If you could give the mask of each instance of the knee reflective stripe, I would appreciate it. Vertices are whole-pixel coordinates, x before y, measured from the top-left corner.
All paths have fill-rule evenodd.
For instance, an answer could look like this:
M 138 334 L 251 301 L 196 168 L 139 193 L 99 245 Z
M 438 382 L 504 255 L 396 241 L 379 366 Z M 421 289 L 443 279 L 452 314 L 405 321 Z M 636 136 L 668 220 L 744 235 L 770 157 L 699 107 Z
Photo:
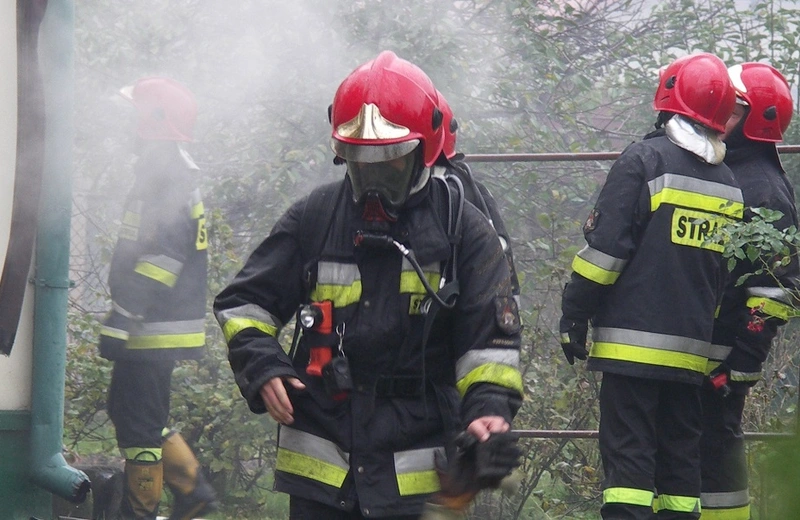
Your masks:
M 700 520 L 751 520 L 750 509 L 750 505 L 749 505 L 734 508 L 724 509 L 709 509 L 703 508 L 701 512 Z
M 614 487 L 603 490 L 603 503 L 616 503 L 633 505 L 647 507 L 652 507 L 654 497 L 654 493 L 651 491 L 633 488 Z
M 129 448 L 121 448 L 121 455 L 127 460 L 143 462 L 156 462 L 162 459 L 162 448 L 153 448 L 131 447 Z
M 749 489 L 738 491 L 710 493 L 701 493 L 702 511 L 701 520 L 750 520 Z
M 670 511 L 686 513 L 697 513 L 701 511 L 701 502 L 699 497 L 675 496 L 676 495 L 659 494 L 659 511 L 667 510 Z
M 434 453 L 438 450 L 443 452 L 443 448 L 425 448 L 394 453 L 394 461 L 399 493 L 402 496 L 433 493 L 440 489 L 439 479 L 434 467 Z
M 285 426 L 281 426 L 279 430 L 278 447 L 275 470 L 281 471 L 314 480 L 340 489 L 349 470 L 349 454 L 341 450 L 335 443 L 315 435 Z

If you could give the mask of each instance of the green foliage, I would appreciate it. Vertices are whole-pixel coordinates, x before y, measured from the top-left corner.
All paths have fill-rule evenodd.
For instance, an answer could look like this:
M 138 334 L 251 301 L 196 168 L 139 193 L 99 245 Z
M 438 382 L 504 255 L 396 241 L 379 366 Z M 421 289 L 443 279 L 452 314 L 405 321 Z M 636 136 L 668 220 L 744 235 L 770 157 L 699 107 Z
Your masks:
M 198 173 L 207 209 L 210 249 L 208 304 L 227 283 L 289 205 L 311 187 L 344 175 L 344 169 L 332 166 L 326 110 L 340 81 L 358 64 L 389 48 L 422 67 L 446 96 L 459 122 L 459 149 L 468 153 L 529 152 L 577 152 L 619 150 L 648 131 L 654 120 L 651 103 L 659 67 L 693 50 L 716 52 L 728 63 L 766 59 L 782 70 L 794 88 L 800 83 L 799 9 L 794 1 L 761 1 L 749 11 L 737 10 L 735 3 L 706 0 L 597 0 L 561 2 L 518 0 L 311 1 L 281 2 L 199 0 L 122 2 L 97 0 L 76 3 L 76 115 L 73 274 L 78 286 L 71 291 L 64 444 L 77 453 L 115 453 L 113 430 L 103 410 L 111 366 L 96 355 L 97 322 L 108 306 L 105 271 L 131 169 L 129 112 L 110 100 L 116 90 L 143 75 L 164 74 L 185 82 L 196 93 L 200 107 L 196 139 L 188 148 L 202 170 Z M 517 429 L 596 429 L 598 380 L 581 365 L 570 367 L 561 356 L 556 333 L 561 291 L 576 250 L 582 246 L 581 226 L 607 173 L 608 161 L 473 164 L 474 174 L 494 192 L 510 233 L 523 288 L 521 308 L 525 324 L 522 363 L 527 398 L 514 424 Z M 271 492 L 275 427 L 271 419 L 249 413 L 233 380 L 219 327 L 209 314 L 206 330 L 209 353 L 200 363 L 181 364 L 174 373 L 173 416 L 225 501 L 218 518 L 286 518 L 286 497 Z M 600 462 L 595 440 L 525 440 L 524 478 L 520 494 L 510 499 L 487 493 L 476 504 L 473 518 L 544 519 L 595 517 L 599 504 Z M 793 416 L 796 332 L 789 325 L 776 343 L 765 383 L 754 388 L 747 414 L 747 429 L 780 432 Z M 774 246 L 796 241 L 796 229 L 775 237 L 768 228 L 772 215 L 763 212 L 751 222 L 730 230 L 729 258 L 764 258 L 763 268 L 775 267 Z M 796 175 L 798 157 L 783 158 L 790 176 Z M 797 129 L 790 127 L 786 142 L 797 142 Z M 762 457 L 757 445 L 752 451 L 754 463 Z

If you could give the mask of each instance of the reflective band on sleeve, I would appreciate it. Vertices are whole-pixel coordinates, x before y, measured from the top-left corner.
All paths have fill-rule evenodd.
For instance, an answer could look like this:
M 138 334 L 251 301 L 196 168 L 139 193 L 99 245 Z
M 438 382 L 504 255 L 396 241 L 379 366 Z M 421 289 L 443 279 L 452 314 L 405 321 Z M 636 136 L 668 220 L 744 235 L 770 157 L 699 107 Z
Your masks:
M 404 496 L 433 493 L 440 489 L 439 479 L 435 470 L 434 459 L 434 453 L 438 451 L 443 452 L 443 448 L 425 448 L 394 453 L 394 459 L 399 495 Z
M 746 302 L 747 307 L 751 308 L 757 308 L 766 315 L 789 321 L 788 320 L 794 317 L 800 316 L 800 313 L 793 306 L 774 300 L 762 297 L 749 297 Z
M 120 449 L 122 456 L 128 460 L 133 460 L 141 462 L 156 462 L 162 459 L 162 448 L 156 448 L 128 447 Z
M 589 353 L 592 357 L 632 362 L 690 370 L 704 374 L 706 369 L 708 352 L 710 348 L 710 343 L 704 341 L 678 336 L 615 328 L 597 327 L 593 332 L 593 343 Z
M 610 285 L 615 283 L 628 261 L 626 260 L 614 257 L 592 248 L 587 245 L 574 257 L 572 264 L 572 268 L 575 272 L 588 279 L 602 285 Z
M 761 380 L 761 371 L 757 372 L 746 372 L 731 370 L 730 373 L 730 380 L 734 382 L 757 382 Z
M 493 363 L 507 365 L 516 369 L 519 369 L 520 355 L 519 350 L 513 349 L 478 349 L 474 350 L 470 350 L 459 359 L 456 364 L 456 375 L 457 379 L 465 378 L 468 373 L 482 365 Z
M 135 272 L 144 276 L 150 278 L 170 287 L 174 287 L 176 283 L 183 266 L 183 263 L 164 255 L 145 255 L 139 260 L 134 269 Z
M 645 507 L 652 507 L 654 495 L 653 491 L 633 488 L 615 487 L 603 489 L 603 503 L 616 503 L 627 504 Z
M 222 329 L 226 342 L 230 342 L 233 337 L 243 330 L 250 328 L 254 328 L 261 331 L 270 336 L 276 337 L 283 323 L 273 315 L 254 303 L 223 310 L 216 313 L 216 317 Z
M 523 394 L 522 376 L 518 369 L 510 366 L 496 363 L 489 363 L 480 366 L 469 372 L 462 378 L 458 379 L 456 385 L 458 390 L 462 397 L 464 396 L 472 385 L 482 383 L 489 383 L 511 389 Z
M 317 481 L 340 489 L 349 470 L 349 454 L 341 450 L 335 443 L 312 434 L 281 425 L 279 432 L 278 447 L 276 463 L 276 470 L 297 475 Z
M 361 275 L 356 264 L 320 261 L 318 265 L 316 286 L 311 290 L 311 301 L 317 301 L 332 300 L 334 308 L 341 308 L 359 301 L 362 293 Z
M 737 218 L 742 218 L 744 206 L 741 192 L 738 188 L 719 183 L 672 173 L 666 173 L 648 182 L 648 186 L 651 197 L 651 211 L 656 211 L 661 204 L 669 204 L 726 215 Z
M 699 513 L 701 509 L 700 497 L 674 496 L 676 495 L 659 494 L 658 498 L 659 502 L 659 511 L 663 511 L 665 510 L 683 513 Z

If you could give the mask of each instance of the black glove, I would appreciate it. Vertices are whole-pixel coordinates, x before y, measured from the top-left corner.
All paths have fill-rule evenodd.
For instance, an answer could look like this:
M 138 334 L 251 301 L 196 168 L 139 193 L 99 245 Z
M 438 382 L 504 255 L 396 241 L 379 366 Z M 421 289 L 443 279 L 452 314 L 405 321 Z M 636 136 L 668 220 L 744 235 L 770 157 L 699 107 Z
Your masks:
M 106 359 L 113 360 L 124 350 L 129 337 L 129 332 L 135 321 L 116 311 L 111 311 L 104 320 L 99 339 L 99 348 L 101 356 Z
M 753 308 L 745 308 L 739 314 L 738 318 L 737 337 L 744 342 L 748 344 L 769 348 L 773 340 L 777 335 L 779 327 L 786 324 L 786 320 L 769 315 L 760 310 L 760 308 L 757 307 Z
M 520 465 L 521 451 L 517 445 L 518 435 L 510 432 L 504 433 L 493 433 L 487 441 L 481 443 L 471 434 L 465 431 L 458 434 L 453 441 L 446 447 L 447 455 L 446 459 L 440 452 L 435 452 L 435 466 L 440 480 L 441 490 L 434 498 L 434 502 L 443 505 L 452 510 L 464 511 L 480 490 L 499 487 L 504 478 Z
M 588 353 L 586 346 L 588 327 L 588 321 L 579 322 L 562 316 L 560 320 L 559 327 L 561 346 L 565 356 L 570 365 L 574 364 L 576 358 L 583 360 L 587 359 Z

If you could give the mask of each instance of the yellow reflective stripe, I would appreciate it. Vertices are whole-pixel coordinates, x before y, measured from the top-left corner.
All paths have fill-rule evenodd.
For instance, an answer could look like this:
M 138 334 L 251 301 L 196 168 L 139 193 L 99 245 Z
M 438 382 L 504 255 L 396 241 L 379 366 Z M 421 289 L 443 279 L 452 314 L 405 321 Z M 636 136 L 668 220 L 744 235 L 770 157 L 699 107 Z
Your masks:
M 670 204 L 695 209 L 718 213 L 738 218 L 743 217 L 743 211 L 744 205 L 740 202 L 732 201 L 722 197 L 706 195 L 667 187 L 656 193 L 651 196 L 651 211 L 656 211 L 661 204 Z
M 361 296 L 362 290 L 361 280 L 357 280 L 351 285 L 347 286 L 337 285 L 317 284 L 311 293 L 310 297 L 312 301 L 319 301 L 330 300 L 335 308 L 341 308 L 359 301 Z
M 148 262 L 140 262 L 136 264 L 134 271 L 137 273 L 161 283 L 169 287 L 174 287 L 177 281 L 177 275 L 167 270 Z
M 709 375 L 712 371 L 721 365 L 721 361 L 709 360 L 707 363 L 706 368 L 705 375 Z
M 126 211 L 123 216 L 122 220 L 122 224 L 131 227 L 136 228 L 140 228 L 140 222 L 141 218 L 139 212 Z
M 330 463 L 324 461 L 298 452 L 279 447 L 277 451 L 276 465 L 274 469 L 281 471 L 311 479 L 337 488 L 341 488 L 347 474 L 347 470 Z
M 200 333 L 178 334 L 151 335 L 145 336 L 131 336 L 126 346 L 129 349 L 159 349 L 182 348 L 191 348 L 203 346 L 205 343 L 205 334 L 201 332 Z
M 634 505 L 646 507 L 652 507 L 654 493 L 651 491 L 633 488 L 614 487 L 603 490 L 603 503 L 618 503 Z
M 707 357 L 693 354 L 616 343 L 604 342 L 594 342 L 590 350 L 590 357 L 625 361 L 690 370 L 701 373 L 705 373 L 707 362 Z
M 231 318 L 226 321 L 222 329 L 226 342 L 230 342 L 234 336 L 243 330 L 250 328 L 254 328 L 261 331 L 270 336 L 276 337 L 278 330 L 277 326 L 250 318 Z
M 679 496 L 663 494 L 659 494 L 659 511 L 669 510 L 670 511 L 690 513 L 696 513 L 701 511 L 701 504 L 700 497 Z
M 576 255 L 573 260 L 572 264 L 572 268 L 575 272 L 588 279 L 602 285 L 610 285 L 616 282 L 620 275 L 620 272 L 608 270 L 591 263 Z
M 125 459 L 148 462 L 156 462 L 162 459 L 162 448 L 156 448 L 128 447 L 130 448 L 120 448 L 121 453 Z
M 472 370 L 463 377 L 457 381 L 457 388 L 462 397 L 466 394 L 468 390 L 472 385 L 480 383 L 489 383 L 515 390 L 521 394 L 523 393 L 522 376 L 518 369 L 504 364 L 494 363 L 487 363 Z
M 426 290 L 416 271 L 402 271 L 400 277 L 400 293 L 426 293 Z M 427 272 L 423 271 L 426 279 L 433 289 L 438 289 L 441 278 L 441 275 L 437 272 Z
M 100 333 L 101 336 L 105 336 L 126 341 L 129 339 L 129 333 L 125 330 L 114 328 L 107 326 L 102 326 Z
M 197 219 L 203 216 L 204 216 L 204 206 L 202 201 L 195 204 L 191 207 L 191 218 L 193 219 Z
M 800 312 L 790 305 L 763 297 L 749 297 L 746 302 L 747 307 L 753 308 L 757 308 L 766 315 L 786 320 L 795 317 L 800 316 Z
M 424 471 L 406 473 L 397 475 L 397 483 L 400 496 L 404 496 L 433 493 L 440 489 L 440 483 L 438 475 L 435 470 L 428 470 Z
M 705 507 L 701 510 L 700 520 L 750 520 L 751 516 L 750 511 L 750 504 L 747 505 L 733 508 L 713 509 L 709 509 Z

